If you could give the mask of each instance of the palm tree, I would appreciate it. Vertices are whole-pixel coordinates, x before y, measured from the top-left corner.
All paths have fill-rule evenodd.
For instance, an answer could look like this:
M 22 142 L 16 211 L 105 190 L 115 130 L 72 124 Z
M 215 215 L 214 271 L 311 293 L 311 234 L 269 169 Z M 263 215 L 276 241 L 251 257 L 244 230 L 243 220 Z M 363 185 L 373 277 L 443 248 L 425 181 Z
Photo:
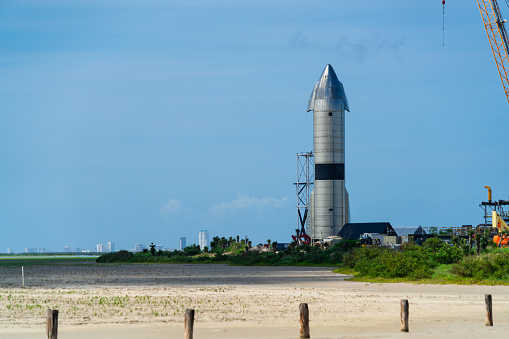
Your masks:
M 480 254 L 481 248 L 481 235 L 482 234 L 478 233 L 476 234 L 475 235 L 476 248 L 477 256 L 481 255 Z
M 472 239 L 473 241 L 474 230 L 469 230 L 468 235 L 469 248 L 471 251 L 473 244 Z
M 267 239 L 268 248 L 270 249 L 271 247 L 270 248 L 271 240 L 271 239 Z

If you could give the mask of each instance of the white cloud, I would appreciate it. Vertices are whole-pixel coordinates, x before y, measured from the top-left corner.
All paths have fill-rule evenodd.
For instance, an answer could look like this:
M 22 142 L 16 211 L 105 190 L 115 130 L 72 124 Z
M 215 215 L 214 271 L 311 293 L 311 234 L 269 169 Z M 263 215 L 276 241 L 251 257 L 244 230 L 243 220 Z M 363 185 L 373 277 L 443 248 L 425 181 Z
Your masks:
M 165 216 L 169 216 L 182 213 L 186 211 L 187 209 L 180 201 L 179 199 L 171 199 L 164 205 L 160 208 L 160 215 Z
M 223 215 L 235 213 L 237 211 L 255 210 L 262 215 L 265 210 L 279 208 L 286 206 L 288 199 L 287 197 L 283 197 L 282 199 L 278 199 L 271 197 L 258 198 L 254 197 L 250 197 L 246 194 L 238 193 L 236 199 L 230 202 L 222 202 L 222 203 L 213 205 L 209 210 L 209 214 L 218 215 Z

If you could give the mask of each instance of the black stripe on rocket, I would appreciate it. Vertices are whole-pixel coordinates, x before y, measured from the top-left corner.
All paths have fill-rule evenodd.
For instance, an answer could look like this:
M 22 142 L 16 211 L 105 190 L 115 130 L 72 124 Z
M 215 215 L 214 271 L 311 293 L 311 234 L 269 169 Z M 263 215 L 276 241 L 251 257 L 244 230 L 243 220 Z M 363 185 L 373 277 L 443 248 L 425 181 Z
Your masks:
M 345 171 L 344 164 L 315 164 L 315 180 L 345 180 Z

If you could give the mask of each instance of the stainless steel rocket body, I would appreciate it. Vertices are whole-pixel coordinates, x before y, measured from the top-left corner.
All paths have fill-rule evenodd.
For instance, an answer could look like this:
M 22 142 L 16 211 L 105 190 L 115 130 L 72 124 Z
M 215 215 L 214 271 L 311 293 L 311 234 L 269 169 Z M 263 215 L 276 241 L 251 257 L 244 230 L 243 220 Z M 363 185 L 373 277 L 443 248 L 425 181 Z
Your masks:
M 308 111 L 313 110 L 314 156 L 315 169 L 314 188 L 310 206 L 311 238 L 325 238 L 332 235 L 337 235 L 345 223 L 349 222 L 349 201 L 345 185 L 345 110 L 349 110 L 348 103 L 343 86 L 339 81 L 332 67 L 327 65 L 320 79 L 315 86 L 308 102 Z

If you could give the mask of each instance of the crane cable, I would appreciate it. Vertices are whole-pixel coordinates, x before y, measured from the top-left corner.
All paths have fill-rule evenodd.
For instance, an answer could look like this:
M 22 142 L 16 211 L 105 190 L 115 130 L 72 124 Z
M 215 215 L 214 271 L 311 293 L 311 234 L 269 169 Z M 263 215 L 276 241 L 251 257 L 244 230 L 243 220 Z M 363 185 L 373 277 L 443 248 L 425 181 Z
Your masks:
M 445 0 L 442 0 L 443 10 L 443 40 L 442 47 L 444 47 L 445 43 Z M 505 0 L 509 7 L 509 3 L 508 2 L 509 0 Z

